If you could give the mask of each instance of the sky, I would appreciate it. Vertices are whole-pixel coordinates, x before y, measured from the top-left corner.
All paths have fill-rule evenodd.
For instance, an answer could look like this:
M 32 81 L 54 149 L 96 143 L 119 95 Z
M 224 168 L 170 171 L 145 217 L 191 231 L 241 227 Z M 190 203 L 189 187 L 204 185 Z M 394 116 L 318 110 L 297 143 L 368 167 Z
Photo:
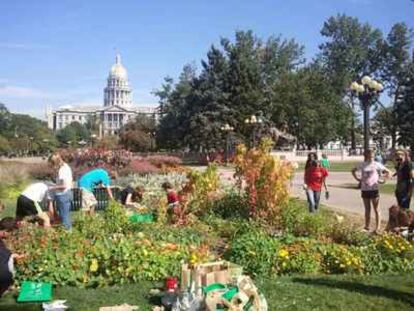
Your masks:
M 361 22 L 367 22 L 387 34 L 394 23 L 405 22 L 414 29 L 414 0 L 258 0 L 176 0 L 172 1 L 146 0 L 16 0 L 10 1 L 2 0 L 0 6 L 0 100 L 12 112 L 26 113 L 43 119 L 46 106 L 56 108 L 63 105 L 103 105 L 103 92 L 110 67 L 114 63 L 116 52 L 121 53 L 123 65 L 127 68 L 133 91 L 134 102 L 138 105 L 152 106 L 157 104 L 157 98 L 151 93 L 160 87 L 165 76 L 176 78 L 185 64 L 194 63 L 199 66 L 211 44 L 218 44 L 221 37 L 233 38 L 236 30 L 252 30 L 258 37 L 265 39 L 272 35 L 280 35 L 284 38 L 292 38 L 304 45 L 307 59 L 312 59 L 318 51 L 318 46 L 323 40 L 320 34 L 320 29 L 329 17 L 342 13 L 359 18 Z

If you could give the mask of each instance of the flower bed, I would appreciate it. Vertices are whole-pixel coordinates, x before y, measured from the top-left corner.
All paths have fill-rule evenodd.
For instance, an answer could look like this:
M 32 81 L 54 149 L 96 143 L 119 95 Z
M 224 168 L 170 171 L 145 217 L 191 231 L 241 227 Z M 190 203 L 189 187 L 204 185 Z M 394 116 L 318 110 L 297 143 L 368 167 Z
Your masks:
M 70 232 L 62 230 L 53 230 L 45 231 L 35 226 L 30 226 L 19 229 L 8 243 L 14 251 L 28 254 L 27 258 L 17 263 L 17 281 L 28 280 L 50 282 L 54 284 L 65 285 L 72 285 L 80 287 L 99 286 L 136 282 L 140 280 L 160 280 L 170 275 L 178 275 L 181 261 L 189 259 L 192 253 L 203 253 L 207 255 L 204 244 L 208 241 L 205 233 L 198 232 L 190 228 L 182 228 L 168 229 L 157 224 L 145 225 L 129 224 L 122 207 L 113 202 L 104 213 L 93 216 L 80 216 L 75 222 L 74 229 Z

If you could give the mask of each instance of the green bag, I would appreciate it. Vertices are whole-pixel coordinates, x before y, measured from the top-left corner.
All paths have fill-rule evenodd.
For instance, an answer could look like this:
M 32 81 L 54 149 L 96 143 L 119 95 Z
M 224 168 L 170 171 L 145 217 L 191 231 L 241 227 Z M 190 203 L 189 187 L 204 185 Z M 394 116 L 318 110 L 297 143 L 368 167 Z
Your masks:
M 139 223 L 146 222 L 153 222 L 154 220 L 154 215 L 149 213 L 147 214 L 134 213 L 129 217 L 129 221 L 133 223 L 134 223 L 141 222 Z
M 21 286 L 20 292 L 16 302 L 41 302 L 48 301 L 52 300 L 52 283 L 37 283 L 28 281 L 24 281 Z

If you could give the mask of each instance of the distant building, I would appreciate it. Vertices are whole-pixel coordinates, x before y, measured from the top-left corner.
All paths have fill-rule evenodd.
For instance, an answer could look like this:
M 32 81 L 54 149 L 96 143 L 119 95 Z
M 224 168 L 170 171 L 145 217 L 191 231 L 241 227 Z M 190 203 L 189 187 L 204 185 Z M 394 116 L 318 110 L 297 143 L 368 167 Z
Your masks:
M 144 106 L 134 106 L 132 99 L 132 89 L 129 83 L 127 71 L 122 64 L 120 55 L 117 54 L 115 64 L 111 67 L 107 81 L 107 85 L 104 89 L 104 97 L 103 106 L 62 106 L 55 110 L 48 108 L 46 114 L 48 126 L 55 131 L 63 128 L 73 122 L 78 122 L 84 125 L 91 118 L 96 119 L 100 129 L 100 135 L 112 135 L 117 134 L 120 129 L 124 125 L 130 120 L 134 119 L 138 115 L 143 114 L 157 119 L 159 112 L 158 107 Z

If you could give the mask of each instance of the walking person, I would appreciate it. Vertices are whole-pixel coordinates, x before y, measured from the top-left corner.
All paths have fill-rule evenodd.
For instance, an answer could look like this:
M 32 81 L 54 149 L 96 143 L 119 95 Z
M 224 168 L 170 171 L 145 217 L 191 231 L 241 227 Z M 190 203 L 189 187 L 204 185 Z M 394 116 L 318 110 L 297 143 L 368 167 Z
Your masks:
M 395 165 L 397 180 L 395 194 L 398 204 L 402 208 L 409 209 L 413 190 L 414 173 L 414 169 L 409 156 L 408 152 L 404 150 L 398 150 L 395 155 L 396 167 Z
M 69 165 L 63 161 L 62 157 L 58 154 L 55 154 L 50 157 L 48 161 L 51 166 L 56 172 L 56 184 L 57 184 L 54 188 L 56 191 L 54 196 L 56 203 L 56 207 L 58 211 L 59 217 L 65 229 L 70 230 L 72 226 L 70 215 L 70 211 L 72 199 L 72 194 L 73 178 L 72 171 Z
M 327 170 L 331 169 L 330 168 L 330 162 L 326 154 L 324 152 L 322 155 L 322 158 L 320 162 L 321 163 L 321 167 L 325 168 Z
M 318 211 L 320 199 L 322 187 L 325 183 L 325 180 L 328 175 L 328 171 L 319 164 L 316 154 L 309 154 L 307 162 L 305 166 L 304 181 L 304 189 L 306 192 L 309 209 L 310 214 Z
M 372 150 L 366 150 L 364 156 L 364 161 L 355 167 L 352 171 L 353 177 L 360 183 L 361 191 L 361 195 L 365 210 L 365 225 L 364 230 L 369 233 L 370 227 L 371 205 L 372 205 L 375 215 L 375 228 L 374 233 L 378 233 L 380 229 L 380 222 L 379 199 L 380 197 L 379 192 L 380 174 L 384 174 L 385 179 L 389 177 L 390 171 L 381 163 L 374 161 L 374 154 Z M 357 172 L 359 172 L 359 177 L 357 176 Z

